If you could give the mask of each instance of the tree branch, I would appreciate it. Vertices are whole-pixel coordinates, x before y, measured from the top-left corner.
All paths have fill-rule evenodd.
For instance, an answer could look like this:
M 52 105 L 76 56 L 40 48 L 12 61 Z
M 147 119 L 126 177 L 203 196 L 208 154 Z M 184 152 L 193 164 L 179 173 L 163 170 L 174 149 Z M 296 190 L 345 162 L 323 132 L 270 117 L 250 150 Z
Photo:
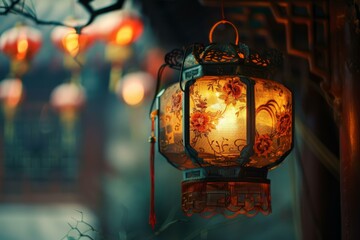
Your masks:
M 3 4 L 5 5 L 0 7 L 3 9 L 6 9 L 2 12 L 0 12 L 0 15 L 5 15 L 11 12 L 14 7 L 21 2 L 19 1 L 21 0 L 17 0 L 11 1 L 11 3 L 9 6 L 8 3 L 5 1 L 7 0 L 2 0 Z
M 94 21 L 97 16 L 113 11 L 121 9 L 125 0 L 119 0 L 105 7 L 98 9 L 94 9 L 91 5 L 92 0 L 78 0 L 78 4 L 82 6 L 89 14 L 89 18 L 85 24 L 76 26 L 70 26 L 64 22 L 38 19 L 34 11 L 30 11 L 32 8 L 25 4 L 25 0 L 21 4 L 21 0 L 11 0 L 10 5 L 6 0 L 2 0 L 3 6 L 0 6 L 0 9 L 4 9 L 0 13 L 0 15 L 7 15 L 11 13 L 17 14 L 22 16 L 33 21 L 34 22 L 39 25 L 44 25 L 63 26 L 72 27 L 76 29 L 77 33 L 81 33 L 81 30 L 85 27 L 89 25 Z

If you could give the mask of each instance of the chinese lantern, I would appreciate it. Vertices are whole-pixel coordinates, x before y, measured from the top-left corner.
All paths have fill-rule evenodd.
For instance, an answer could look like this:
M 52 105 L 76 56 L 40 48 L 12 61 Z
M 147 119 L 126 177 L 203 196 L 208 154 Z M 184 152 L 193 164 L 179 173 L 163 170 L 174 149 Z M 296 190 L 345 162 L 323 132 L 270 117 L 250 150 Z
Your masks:
M 293 103 L 291 91 L 281 83 L 269 79 L 281 62 L 281 54 L 275 50 L 269 50 L 261 54 L 253 51 L 244 44 L 239 44 L 237 29 L 230 21 L 222 20 L 213 26 L 209 34 L 210 44 L 206 46 L 199 44 L 194 44 L 185 51 L 175 50 L 167 54 L 165 58 L 166 65 L 180 71 L 180 83 L 176 83 L 162 90 L 157 96 L 157 110 L 152 111 L 151 160 L 151 173 L 152 197 L 150 217 L 150 223 L 153 227 L 155 223 L 154 203 L 153 199 L 154 169 L 155 122 L 157 118 L 157 133 L 159 152 L 175 167 L 183 171 L 182 194 L 182 209 L 187 216 L 197 213 L 205 217 L 221 214 L 231 218 L 241 214 L 252 216 L 260 212 L 266 215 L 271 213 L 270 182 L 267 178 L 267 172 L 281 163 L 289 153 L 293 145 Z M 213 43 L 212 36 L 214 29 L 221 24 L 230 24 L 236 32 L 236 43 Z M 160 76 L 164 67 L 159 70 Z
M 118 81 L 121 77 L 122 73 L 122 69 L 124 62 L 132 56 L 131 44 L 138 40 L 142 34 L 143 30 L 143 23 L 141 19 L 136 15 L 129 11 L 123 10 L 110 13 L 100 19 L 97 23 L 101 28 L 102 33 L 102 37 L 107 43 L 105 51 L 105 58 L 112 64 L 111 68 L 109 85 L 109 89 L 115 93 Z
M 56 87 L 51 94 L 50 101 L 51 105 L 60 113 L 62 118 L 64 122 L 69 122 L 73 121 L 76 117 L 78 110 L 84 105 L 86 100 L 86 96 L 83 88 L 80 84 L 72 83 L 64 83 Z
M 77 121 L 78 113 L 79 109 L 85 104 L 86 99 L 86 95 L 84 90 L 82 86 L 77 83 L 71 82 L 69 83 L 64 83 L 56 87 L 52 92 L 50 98 L 50 103 L 53 108 L 59 112 L 63 128 L 62 141 L 63 144 L 70 147 L 74 145 L 76 136 L 74 130 L 75 125 Z
M 23 87 L 22 83 L 20 79 L 5 79 L 0 82 L 0 99 L 4 105 L 10 108 L 14 108 L 18 106 L 18 105 L 22 99 L 23 95 Z
M 0 100 L 2 104 L 3 110 L 4 108 L 5 118 L 8 120 L 12 120 L 15 114 L 17 108 L 23 98 L 23 85 L 21 80 L 16 78 L 8 78 L 10 79 L 5 79 L 0 82 Z
M 42 36 L 40 32 L 36 29 L 30 27 L 23 24 L 18 24 L 18 25 L 8 30 L 3 33 L 0 39 L 0 47 L 1 51 L 5 53 L 11 60 L 11 71 L 10 75 L 20 77 L 28 70 L 28 66 L 29 62 L 35 55 L 39 50 L 42 44 Z

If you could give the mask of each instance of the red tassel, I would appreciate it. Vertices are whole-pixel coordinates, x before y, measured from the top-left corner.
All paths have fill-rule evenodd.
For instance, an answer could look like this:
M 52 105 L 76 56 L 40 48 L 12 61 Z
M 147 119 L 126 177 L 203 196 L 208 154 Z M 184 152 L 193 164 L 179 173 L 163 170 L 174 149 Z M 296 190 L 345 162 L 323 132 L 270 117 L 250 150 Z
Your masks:
M 155 116 L 157 115 L 157 111 L 153 111 L 151 114 L 151 135 L 149 139 L 150 145 L 150 178 L 151 182 L 150 203 L 150 210 L 149 223 L 154 230 L 156 222 L 155 205 L 155 193 L 154 195 L 155 189 L 155 184 L 154 180 L 155 174 L 154 162 L 155 154 L 155 144 L 156 140 L 154 132 L 155 126 Z

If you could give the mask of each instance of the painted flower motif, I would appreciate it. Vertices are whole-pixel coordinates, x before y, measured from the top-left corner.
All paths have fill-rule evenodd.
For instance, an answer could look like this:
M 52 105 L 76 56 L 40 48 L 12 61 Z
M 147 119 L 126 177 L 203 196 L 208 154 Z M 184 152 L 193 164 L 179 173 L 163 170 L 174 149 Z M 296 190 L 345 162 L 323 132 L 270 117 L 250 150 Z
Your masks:
M 181 110 L 182 106 L 182 93 L 179 91 L 172 95 L 171 110 L 171 112 L 177 112 Z
M 239 100 L 244 92 L 244 88 L 242 85 L 242 84 L 239 79 L 230 79 L 224 85 L 221 90 L 222 90 L 222 94 L 219 98 L 224 99 L 226 104 L 230 104 L 231 102 L 234 106 L 236 104 L 237 100 Z
M 272 140 L 271 139 L 268 134 L 258 136 L 255 140 L 254 149 L 255 153 L 259 156 L 263 156 L 266 157 L 271 151 Z
M 242 88 L 239 80 L 235 80 L 231 79 L 223 86 L 223 90 L 227 95 L 232 96 L 237 99 L 238 98 L 240 97 L 242 92 Z
M 205 133 L 210 132 L 213 127 L 210 121 L 210 116 L 205 112 L 196 112 L 191 115 L 190 120 L 191 126 L 194 132 L 195 131 L 201 133 Z
M 276 131 L 279 136 L 283 136 L 288 134 L 291 128 L 292 122 L 291 115 L 289 112 L 285 112 L 278 115 L 280 116 L 277 116 Z

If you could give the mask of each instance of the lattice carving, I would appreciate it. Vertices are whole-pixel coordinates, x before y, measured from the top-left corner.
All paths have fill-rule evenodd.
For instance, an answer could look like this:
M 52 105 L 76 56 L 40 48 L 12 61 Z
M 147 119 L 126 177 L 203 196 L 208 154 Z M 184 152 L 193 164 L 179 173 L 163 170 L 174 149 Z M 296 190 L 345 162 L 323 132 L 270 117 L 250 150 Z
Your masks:
M 182 62 L 184 55 L 184 51 L 180 49 L 173 49 L 173 50 L 165 55 L 165 63 L 169 65 L 171 67 L 175 69 L 180 69 L 182 64 Z
M 206 47 L 200 44 L 195 44 L 197 45 L 192 46 L 192 52 L 187 55 L 184 64 L 184 69 L 188 69 L 194 67 L 198 65 L 204 65 L 218 63 L 220 64 L 225 63 L 235 63 L 244 66 L 248 71 L 257 72 L 263 72 L 269 74 L 274 73 L 282 64 L 282 54 L 278 50 L 274 49 L 267 50 L 260 53 L 250 50 L 248 46 L 244 44 L 235 45 L 231 44 L 211 44 Z

